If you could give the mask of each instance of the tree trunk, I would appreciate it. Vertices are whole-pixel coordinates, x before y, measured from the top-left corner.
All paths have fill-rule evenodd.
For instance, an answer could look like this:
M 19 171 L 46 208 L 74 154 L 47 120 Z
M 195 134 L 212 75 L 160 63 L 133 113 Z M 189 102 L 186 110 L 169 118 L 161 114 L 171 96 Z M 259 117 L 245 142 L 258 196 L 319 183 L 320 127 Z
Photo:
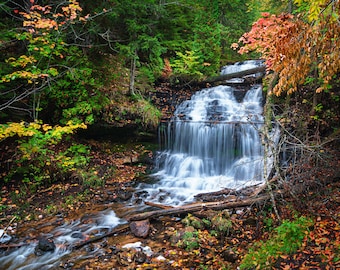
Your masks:
M 135 54 L 131 60 L 130 75 L 129 91 L 130 95 L 134 95 L 135 93 L 135 79 L 136 63 L 136 53 L 138 52 L 135 52 Z

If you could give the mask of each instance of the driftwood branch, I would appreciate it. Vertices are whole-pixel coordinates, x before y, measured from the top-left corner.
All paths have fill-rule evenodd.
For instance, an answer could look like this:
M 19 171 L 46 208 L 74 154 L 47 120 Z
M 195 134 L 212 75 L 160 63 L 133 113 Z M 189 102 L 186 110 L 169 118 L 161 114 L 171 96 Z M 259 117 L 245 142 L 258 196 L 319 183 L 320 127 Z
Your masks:
M 204 83 L 210 83 L 227 80 L 234 78 L 241 78 L 244 76 L 264 72 L 266 71 L 266 67 L 264 66 L 260 66 L 258 67 L 249 69 L 232 73 L 211 77 L 205 80 Z
M 109 237 L 119 233 L 125 232 L 130 229 L 129 224 L 125 224 L 121 226 L 116 228 L 109 232 L 105 234 L 95 237 L 92 238 L 88 240 L 81 242 L 77 244 L 72 247 L 73 250 L 76 250 L 86 245 L 100 240 L 106 237 Z
M 151 218 L 155 218 L 160 216 L 169 215 L 183 214 L 187 213 L 200 211 L 209 209 L 216 210 L 228 209 L 248 206 L 257 203 L 268 200 L 271 197 L 268 195 L 263 195 L 261 196 L 232 202 L 228 201 L 211 202 L 203 203 L 196 203 L 188 205 L 181 206 L 168 209 L 157 210 L 149 212 L 140 213 L 127 217 L 127 221 L 134 221 L 147 219 Z

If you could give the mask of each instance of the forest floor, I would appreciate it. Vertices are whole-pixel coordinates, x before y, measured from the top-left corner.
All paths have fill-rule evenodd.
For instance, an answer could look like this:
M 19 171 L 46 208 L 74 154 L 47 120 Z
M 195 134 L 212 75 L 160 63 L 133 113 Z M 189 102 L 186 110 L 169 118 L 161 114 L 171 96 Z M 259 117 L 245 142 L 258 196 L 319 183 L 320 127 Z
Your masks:
M 275 199 L 279 217 L 275 213 L 272 202 L 268 200 L 244 208 L 230 209 L 230 211 L 214 211 L 209 214 L 195 213 L 160 217 L 151 219 L 151 228 L 147 238 L 136 238 L 129 230 L 105 240 L 105 254 L 79 262 L 63 262 L 63 269 L 237 269 L 241 262 L 249 269 L 255 269 L 257 263 L 261 269 L 338 269 L 340 265 L 340 187 L 339 171 L 340 162 L 338 156 L 331 160 L 328 167 L 321 171 L 313 172 L 311 179 L 302 179 L 301 183 L 279 185 L 283 193 Z M 75 220 L 84 212 L 93 212 L 110 207 L 116 203 L 122 203 L 133 196 L 134 184 L 148 172 L 149 167 L 138 161 L 152 155 L 152 151 L 139 144 L 129 147 L 103 141 L 87 141 L 91 146 L 92 166 L 97 169 L 96 174 L 102 181 L 90 183 L 76 175 L 63 183 L 55 183 L 32 194 L 23 188 L 15 185 L 2 186 L 1 194 L 1 228 L 5 228 L 8 234 L 21 235 L 30 228 L 39 228 L 57 216 L 61 216 L 66 220 Z M 122 245 L 138 241 L 152 249 L 153 255 L 147 255 L 136 249 L 122 249 Z M 297 243 L 296 250 L 284 251 L 280 249 L 284 244 L 285 238 Z M 245 256 L 250 249 L 254 249 L 252 263 L 245 264 Z M 97 245 L 104 245 L 103 242 L 88 244 L 93 248 Z M 265 246 L 267 250 L 263 250 L 260 246 Z M 306 172 L 312 168 L 305 167 Z M 274 189 L 277 183 L 273 183 Z

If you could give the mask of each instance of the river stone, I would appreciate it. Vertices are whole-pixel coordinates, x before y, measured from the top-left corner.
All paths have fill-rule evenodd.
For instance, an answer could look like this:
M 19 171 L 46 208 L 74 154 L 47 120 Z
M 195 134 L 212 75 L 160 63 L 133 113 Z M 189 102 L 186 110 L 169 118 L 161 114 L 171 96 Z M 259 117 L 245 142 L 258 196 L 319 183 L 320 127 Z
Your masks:
M 145 238 L 148 236 L 150 228 L 150 223 L 148 219 L 147 220 L 135 221 L 131 222 L 130 225 L 130 229 L 133 234 L 137 237 Z
M 72 238 L 76 238 L 83 239 L 84 237 L 82 233 L 80 232 L 73 232 L 71 235 Z
M 54 251 L 56 247 L 52 239 L 50 238 L 40 238 L 38 243 L 36 247 L 34 252 L 36 256 L 41 256 L 47 252 L 52 252 Z
M 130 199 L 131 199 L 132 195 L 133 195 L 131 191 L 125 190 L 119 190 L 117 193 L 118 198 L 124 201 L 126 201 Z

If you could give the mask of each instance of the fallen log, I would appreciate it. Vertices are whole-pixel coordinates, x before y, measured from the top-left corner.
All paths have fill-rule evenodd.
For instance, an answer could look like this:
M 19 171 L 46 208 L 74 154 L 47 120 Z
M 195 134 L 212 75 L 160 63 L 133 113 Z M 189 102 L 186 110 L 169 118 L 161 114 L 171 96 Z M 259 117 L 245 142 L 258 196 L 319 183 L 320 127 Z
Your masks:
M 125 232 L 129 230 L 130 229 L 129 224 L 125 224 L 121 226 L 116 228 L 109 232 L 99 236 L 91 238 L 87 240 L 81 242 L 72 246 L 72 250 L 76 250 L 86 245 L 100 240 L 106 237 L 109 237 L 119 233 Z
M 223 81 L 235 78 L 241 78 L 244 76 L 264 72 L 266 71 L 266 66 L 260 66 L 258 67 L 249 69 L 232 73 L 220 75 L 218 76 L 208 78 L 203 82 L 206 83 L 211 83 L 221 81 Z
M 232 199 L 236 199 L 236 190 L 232 189 L 228 189 L 226 188 L 219 191 L 210 192 L 204 193 L 200 193 L 194 196 L 194 198 L 198 201 L 205 202 L 224 201 L 226 200 L 231 201 Z
M 222 201 L 233 201 L 241 199 L 243 199 L 246 197 L 250 198 L 251 197 L 255 197 L 260 194 L 260 190 L 259 192 L 255 194 L 255 192 L 258 188 L 258 185 L 252 185 L 254 186 L 245 187 L 241 189 L 238 190 L 225 188 L 221 190 L 217 191 L 202 193 L 200 193 L 194 196 L 195 199 L 199 201 L 205 202 Z
M 135 214 L 126 218 L 129 221 L 134 221 L 147 219 L 167 215 L 172 215 L 183 214 L 187 213 L 196 212 L 209 209 L 216 210 L 220 210 L 233 208 L 244 207 L 270 199 L 270 195 L 263 195 L 261 196 L 232 202 L 228 201 L 211 202 L 203 203 L 197 203 L 176 207 L 170 209 L 166 209 L 158 210 L 147 212 Z
M 150 206 L 157 208 L 166 209 L 170 209 L 174 208 L 173 206 L 165 205 L 151 202 L 145 201 L 144 204 Z

